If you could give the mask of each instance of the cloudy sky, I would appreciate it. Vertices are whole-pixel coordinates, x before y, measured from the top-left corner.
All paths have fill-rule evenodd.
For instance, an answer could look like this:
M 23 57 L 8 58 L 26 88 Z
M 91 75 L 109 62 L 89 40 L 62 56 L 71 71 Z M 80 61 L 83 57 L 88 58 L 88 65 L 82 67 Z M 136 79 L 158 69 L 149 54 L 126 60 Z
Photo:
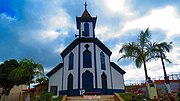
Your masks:
M 81 16 L 84 9 L 84 0 L 0 0 L 0 63 L 13 58 L 19 60 L 23 58 L 27 58 L 32 59 L 38 63 L 42 63 L 47 73 L 49 71 L 60 62 L 62 62 L 62 57 L 61 59 L 60 52 L 67 47 L 75 38 L 75 34 L 79 33 L 76 27 L 76 16 Z M 168 58 L 172 60 L 172 64 L 166 63 L 167 74 L 180 73 L 180 0 L 87 0 L 88 6 L 88 10 L 92 16 L 97 16 L 97 22 L 95 34 L 112 52 L 111 61 L 116 62 L 120 67 L 126 71 L 126 74 L 124 75 L 126 83 L 133 81 L 140 82 L 144 79 L 144 75 L 143 68 L 139 69 L 135 68 L 134 62 L 127 60 L 123 60 L 117 61 L 121 54 L 118 53 L 123 43 L 133 42 L 132 41 L 136 42 L 140 31 L 144 30 L 149 27 L 152 35 L 152 42 L 160 42 L 164 41 L 169 42 L 173 41 L 173 50 L 168 54 Z M 154 61 L 148 63 L 148 73 L 151 78 L 156 79 L 163 78 L 163 72 L 160 60 Z

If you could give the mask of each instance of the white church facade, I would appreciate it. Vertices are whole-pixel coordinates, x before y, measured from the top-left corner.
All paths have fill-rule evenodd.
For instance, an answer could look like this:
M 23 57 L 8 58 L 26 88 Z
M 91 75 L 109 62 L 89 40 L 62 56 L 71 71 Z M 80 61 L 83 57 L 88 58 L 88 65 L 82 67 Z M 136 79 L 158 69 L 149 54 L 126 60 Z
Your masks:
M 100 40 L 95 37 L 95 28 L 97 17 L 91 17 L 91 16 L 87 10 L 86 6 L 85 5 L 85 9 L 81 17 L 76 17 L 76 20 L 77 28 L 79 31 L 78 38 L 77 38 L 68 46 L 61 52 L 61 55 L 63 59 L 63 62 L 58 64 L 57 66 L 50 71 L 47 75 L 49 78 L 48 91 L 53 93 L 55 95 L 53 96 L 66 95 L 80 95 L 80 90 L 85 90 L 85 92 L 99 92 L 102 94 L 112 94 L 115 92 L 123 92 L 125 91 L 124 80 L 123 76 L 126 72 L 113 62 L 110 62 L 110 57 L 112 53 Z

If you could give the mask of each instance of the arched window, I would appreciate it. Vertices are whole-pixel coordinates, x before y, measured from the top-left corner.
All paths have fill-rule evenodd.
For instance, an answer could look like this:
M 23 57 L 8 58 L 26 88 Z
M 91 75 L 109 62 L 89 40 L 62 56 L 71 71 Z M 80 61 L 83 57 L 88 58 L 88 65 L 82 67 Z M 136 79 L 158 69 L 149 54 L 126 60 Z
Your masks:
M 91 52 L 89 50 L 85 50 L 83 54 L 83 67 L 86 68 L 91 68 L 92 64 L 91 63 Z
M 74 54 L 71 52 L 69 56 L 69 70 L 72 70 L 73 69 L 74 59 Z
M 73 76 L 74 75 L 70 74 L 68 76 L 68 82 L 67 87 L 68 93 L 67 91 L 68 95 L 72 95 L 73 85 Z
M 105 73 L 103 72 L 102 76 L 101 74 L 102 86 L 102 92 L 103 94 L 107 94 L 107 77 Z
M 84 36 L 89 36 L 89 23 L 85 23 L 84 26 Z
M 101 67 L 102 71 L 103 70 L 107 69 L 105 67 L 105 56 L 103 52 L 101 52 L 100 55 Z

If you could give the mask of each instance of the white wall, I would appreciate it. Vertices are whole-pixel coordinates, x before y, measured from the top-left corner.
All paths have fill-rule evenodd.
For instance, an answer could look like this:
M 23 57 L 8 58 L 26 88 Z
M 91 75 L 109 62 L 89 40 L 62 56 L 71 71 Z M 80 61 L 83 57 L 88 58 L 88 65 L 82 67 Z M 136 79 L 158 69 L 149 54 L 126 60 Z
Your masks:
M 93 72 L 93 86 L 95 89 L 95 73 L 94 60 L 94 44 L 92 43 L 87 43 L 89 42 L 85 43 L 81 43 L 80 46 L 81 44 L 81 48 L 80 55 L 81 53 L 80 58 L 80 87 L 82 90 L 82 77 L 83 73 L 87 70 L 91 72 L 92 74 Z M 83 52 L 87 49 L 84 47 L 86 44 L 90 45 L 89 46 L 88 50 L 91 52 L 92 66 L 92 68 L 84 68 L 83 65 Z
M 67 90 L 68 75 L 71 73 L 73 76 L 73 89 L 77 89 L 78 87 L 78 53 L 79 55 L 78 46 L 79 48 L 78 44 L 70 53 L 69 51 L 69 54 L 67 54 L 64 58 L 64 68 L 65 66 L 64 71 L 63 86 L 63 90 Z M 71 52 L 73 52 L 74 56 L 74 66 L 72 70 L 68 70 L 69 66 L 68 63 L 69 65 L 68 61 L 69 63 L 69 55 Z
M 106 74 L 107 78 L 107 87 L 108 89 L 112 89 L 111 77 L 110 70 L 110 59 L 108 55 L 104 52 L 96 45 L 96 54 L 97 68 L 97 80 L 98 88 L 102 88 L 102 81 L 101 76 L 103 73 L 104 72 Z M 103 52 L 105 56 L 105 66 L 106 70 L 102 70 L 101 68 L 101 64 L 100 55 L 101 52 Z
M 112 67 L 111 66 L 112 70 L 112 75 L 113 79 L 112 77 L 113 83 L 113 89 L 125 89 L 124 86 L 124 79 L 122 74 L 121 74 Z
M 48 92 L 50 92 L 51 85 L 52 86 L 57 86 L 57 96 L 59 96 L 59 90 L 62 90 L 62 72 L 63 68 L 62 68 L 59 70 L 50 77 L 49 79 Z
M 78 44 L 75 48 L 64 57 L 64 64 L 63 68 L 62 68 L 54 74 L 49 78 L 49 87 L 48 91 L 50 91 L 50 86 L 58 86 L 58 96 L 59 94 L 59 90 L 67 90 L 68 75 L 71 73 L 73 76 L 73 89 L 78 89 L 78 62 L 79 50 L 79 46 Z M 96 50 L 96 56 L 97 80 L 97 86 L 98 88 L 102 88 L 102 81 L 101 76 L 103 73 L 104 72 L 106 74 L 107 78 L 107 88 L 110 89 L 124 89 L 124 80 L 122 75 L 114 69 L 115 68 L 110 67 L 110 57 L 104 52 L 96 45 L 95 44 Z M 95 79 L 96 81 L 95 74 L 95 70 L 94 53 L 94 43 L 90 42 L 82 43 L 80 43 L 80 87 L 82 90 L 82 76 L 85 71 L 88 70 L 92 73 L 93 73 L 93 85 L 95 89 Z M 90 45 L 89 46 L 88 50 L 91 52 L 92 66 L 92 68 L 84 68 L 83 65 L 83 52 L 87 49 L 84 47 L 86 44 Z M 72 70 L 68 70 L 69 66 L 68 64 L 69 60 L 69 55 L 72 51 L 74 55 L 74 66 Z M 100 55 L 101 52 L 103 52 L 105 56 L 105 62 L 106 70 L 102 70 L 101 68 Z M 62 80 L 62 76 L 64 74 L 63 78 Z M 112 76 L 111 75 L 111 70 L 112 72 Z M 63 80 L 63 84 L 62 86 L 62 82 Z M 112 80 L 111 81 L 111 76 L 112 78 Z

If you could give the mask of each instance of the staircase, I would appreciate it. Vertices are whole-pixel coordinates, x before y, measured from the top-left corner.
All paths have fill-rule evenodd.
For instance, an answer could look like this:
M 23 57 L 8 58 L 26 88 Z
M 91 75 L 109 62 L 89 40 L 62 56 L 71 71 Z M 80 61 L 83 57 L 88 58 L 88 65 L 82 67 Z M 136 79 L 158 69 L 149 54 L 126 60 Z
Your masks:
M 95 96 L 68 96 L 65 101 L 116 101 L 114 99 L 114 95 L 99 95 Z

